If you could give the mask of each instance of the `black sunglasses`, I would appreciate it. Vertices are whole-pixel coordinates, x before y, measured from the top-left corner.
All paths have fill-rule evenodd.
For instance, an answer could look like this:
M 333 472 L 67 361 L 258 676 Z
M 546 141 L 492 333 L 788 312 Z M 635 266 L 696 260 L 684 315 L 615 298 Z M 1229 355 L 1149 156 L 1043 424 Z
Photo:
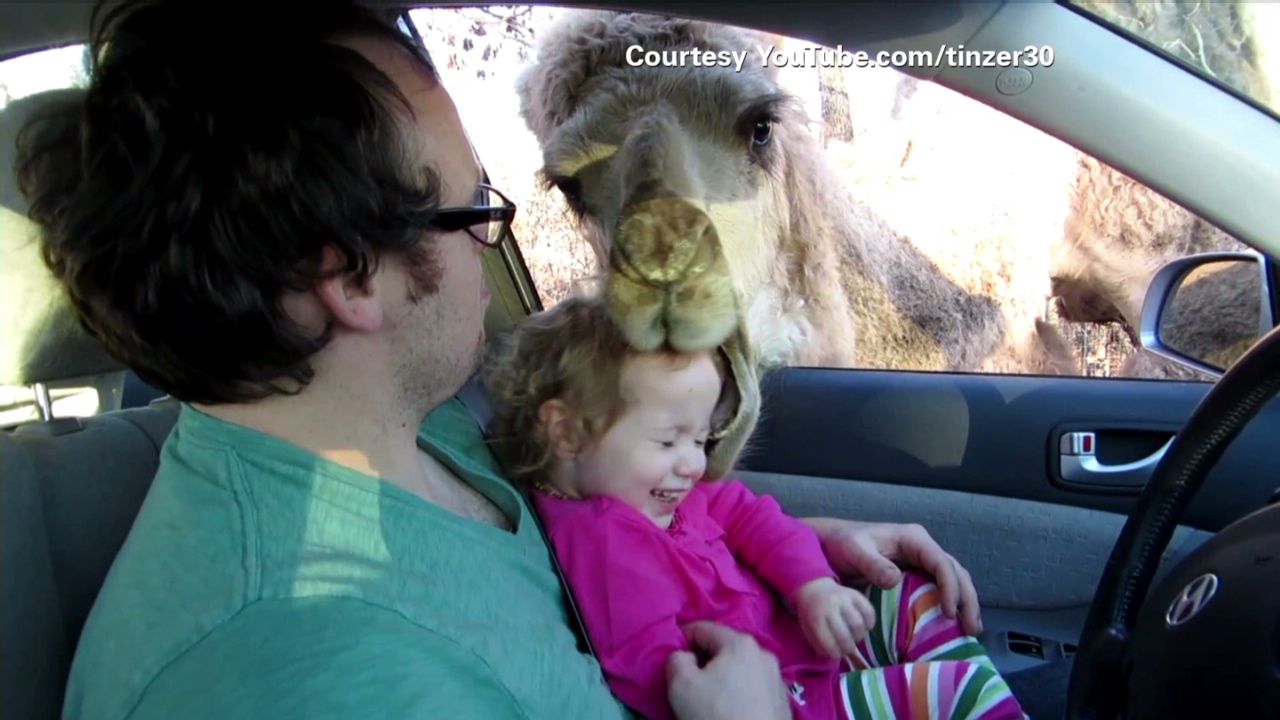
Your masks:
M 464 229 L 476 241 L 487 247 L 496 247 L 510 232 L 516 208 L 515 204 L 499 191 L 488 184 L 486 179 L 477 188 L 475 204 L 469 207 L 453 207 L 436 210 L 427 223 L 427 227 L 444 232 L 451 232 Z M 500 206 L 493 203 L 493 194 L 502 200 Z

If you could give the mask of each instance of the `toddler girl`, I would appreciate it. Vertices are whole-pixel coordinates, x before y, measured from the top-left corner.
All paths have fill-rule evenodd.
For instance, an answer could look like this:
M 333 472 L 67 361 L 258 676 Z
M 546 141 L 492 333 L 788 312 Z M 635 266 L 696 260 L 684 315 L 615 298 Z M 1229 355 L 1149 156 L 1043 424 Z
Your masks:
M 707 439 L 723 398 L 724 372 L 718 353 L 634 353 L 613 325 L 600 299 L 572 296 L 517 328 L 491 367 L 486 381 L 495 402 L 494 431 L 517 482 L 527 482 L 612 690 L 629 706 L 649 718 L 670 718 L 664 665 L 673 651 L 690 649 L 681 626 L 693 620 L 712 620 L 749 634 L 777 657 L 796 718 L 1025 718 L 980 645 L 941 613 L 939 591 L 926 577 L 910 572 L 894 590 L 870 589 L 869 596 L 842 585 L 826 560 L 814 529 L 785 515 L 772 497 L 755 495 L 739 481 L 703 482 Z

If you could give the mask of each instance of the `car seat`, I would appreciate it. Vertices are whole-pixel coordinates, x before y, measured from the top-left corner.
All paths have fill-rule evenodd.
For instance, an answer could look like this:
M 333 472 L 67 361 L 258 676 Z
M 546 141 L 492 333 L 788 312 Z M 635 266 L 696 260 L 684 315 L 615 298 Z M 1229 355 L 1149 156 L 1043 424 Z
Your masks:
M 41 407 L 40 418 L 0 433 L 0 587 L 4 595 L 0 610 L 0 717 L 42 720 L 60 717 L 65 685 L 80 632 L 113 561 L 138 512 L 158 466 L 159 450 L 177 418 L 177 403 L 164 399 L 144 408 L 110 411 L 91 417 L 54 417 L 47 389 L 52 384 L 84 377 L 111 378 L 110 386 L 119 388 L 124 368 L 78 325 L 68 302 L 39 257 L 34 225 L 30 222 L 13 173 L 15 138 L 21 123 L 33 113 L 54 103 L 73 101 L 80 90 L 58 90 L 14 101 L 0 112 L 0 334 L 0 384 L 33 387 Z

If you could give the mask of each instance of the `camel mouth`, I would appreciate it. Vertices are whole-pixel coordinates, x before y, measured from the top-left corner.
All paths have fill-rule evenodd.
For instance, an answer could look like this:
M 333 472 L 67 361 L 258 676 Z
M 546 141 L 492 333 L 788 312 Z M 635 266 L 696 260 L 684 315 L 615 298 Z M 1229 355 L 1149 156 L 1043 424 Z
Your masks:
M 695 270 L 690 263 L 669 272 L 669 277 L 657 276 L 653 273 L 642 270 L 625 251 L 618 249 L 610 253 L 610 267 L 613 274 L 633 283 L 646 287 L 668 299 L 672 299 L 687 294 L 689 288 L 696 285 L 701 274 L 707 272 L 707 269 Z
M 688 201 L 675 197 L 666 196 L 652 198 L 631 204 L 616 227 L 610 253 L 611 263 L 616 271 L 626 274 L 631 280 L 657 288 L 669 288 L 696 281 L 696 277 L 710 270 L 714 255 L 718 254 L 720 242 L 716 229 L 708 215 Z
M 717 230 L 709 216 L 692 202 L 665 192 L 629 203 L 609 243 L 610 280 L 608 285 L 613 316 L 630 343 L 642 352 L 667 347 L 684 353 L 714 349 L 731 335 L 738 319 L 736 295 Z

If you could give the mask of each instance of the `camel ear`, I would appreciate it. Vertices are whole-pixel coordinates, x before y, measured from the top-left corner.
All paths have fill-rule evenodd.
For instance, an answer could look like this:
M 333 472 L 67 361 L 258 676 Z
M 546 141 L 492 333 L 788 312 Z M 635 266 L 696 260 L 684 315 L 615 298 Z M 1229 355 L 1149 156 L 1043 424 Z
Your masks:
M 544 144 L 553 129 L 567 117 L 567 112 L 570 108 L 568 95 L 563 84 L 555 82 L 551 76 L 555 69 L 542 64 L 527 67 L 517 76 L 516 85 L 520 114 L 527 127 L 534 135 L 540 144 Z
M 521 118 L 543 147 L 550 135 L 576 112 L 581 86 L 599 70 L 596 66 L 607 49 L 611 33 L 611 21 L 617 13 L 594 10 L 568 9 L 544 31 L 538 45 L 536 61 L 518 74 L 515 84 Z
M 753 432 L 759 416 L 761 397 L 756 361 L 749 353 L 750 344 L 740 330 L 720 347 L 720 351 L 728 362 L 729 377 L 726 384 L 730 386 L 724 396 L 725 402 L 718 406 L 713 421 L 718 421 L 727 417 L 725 424 L 717 425 L 711 436 L 714 444 L 708 456 L 706 479 L 712 481 L 721 479 L 731 471 L 737 460 L 744 451 Z

